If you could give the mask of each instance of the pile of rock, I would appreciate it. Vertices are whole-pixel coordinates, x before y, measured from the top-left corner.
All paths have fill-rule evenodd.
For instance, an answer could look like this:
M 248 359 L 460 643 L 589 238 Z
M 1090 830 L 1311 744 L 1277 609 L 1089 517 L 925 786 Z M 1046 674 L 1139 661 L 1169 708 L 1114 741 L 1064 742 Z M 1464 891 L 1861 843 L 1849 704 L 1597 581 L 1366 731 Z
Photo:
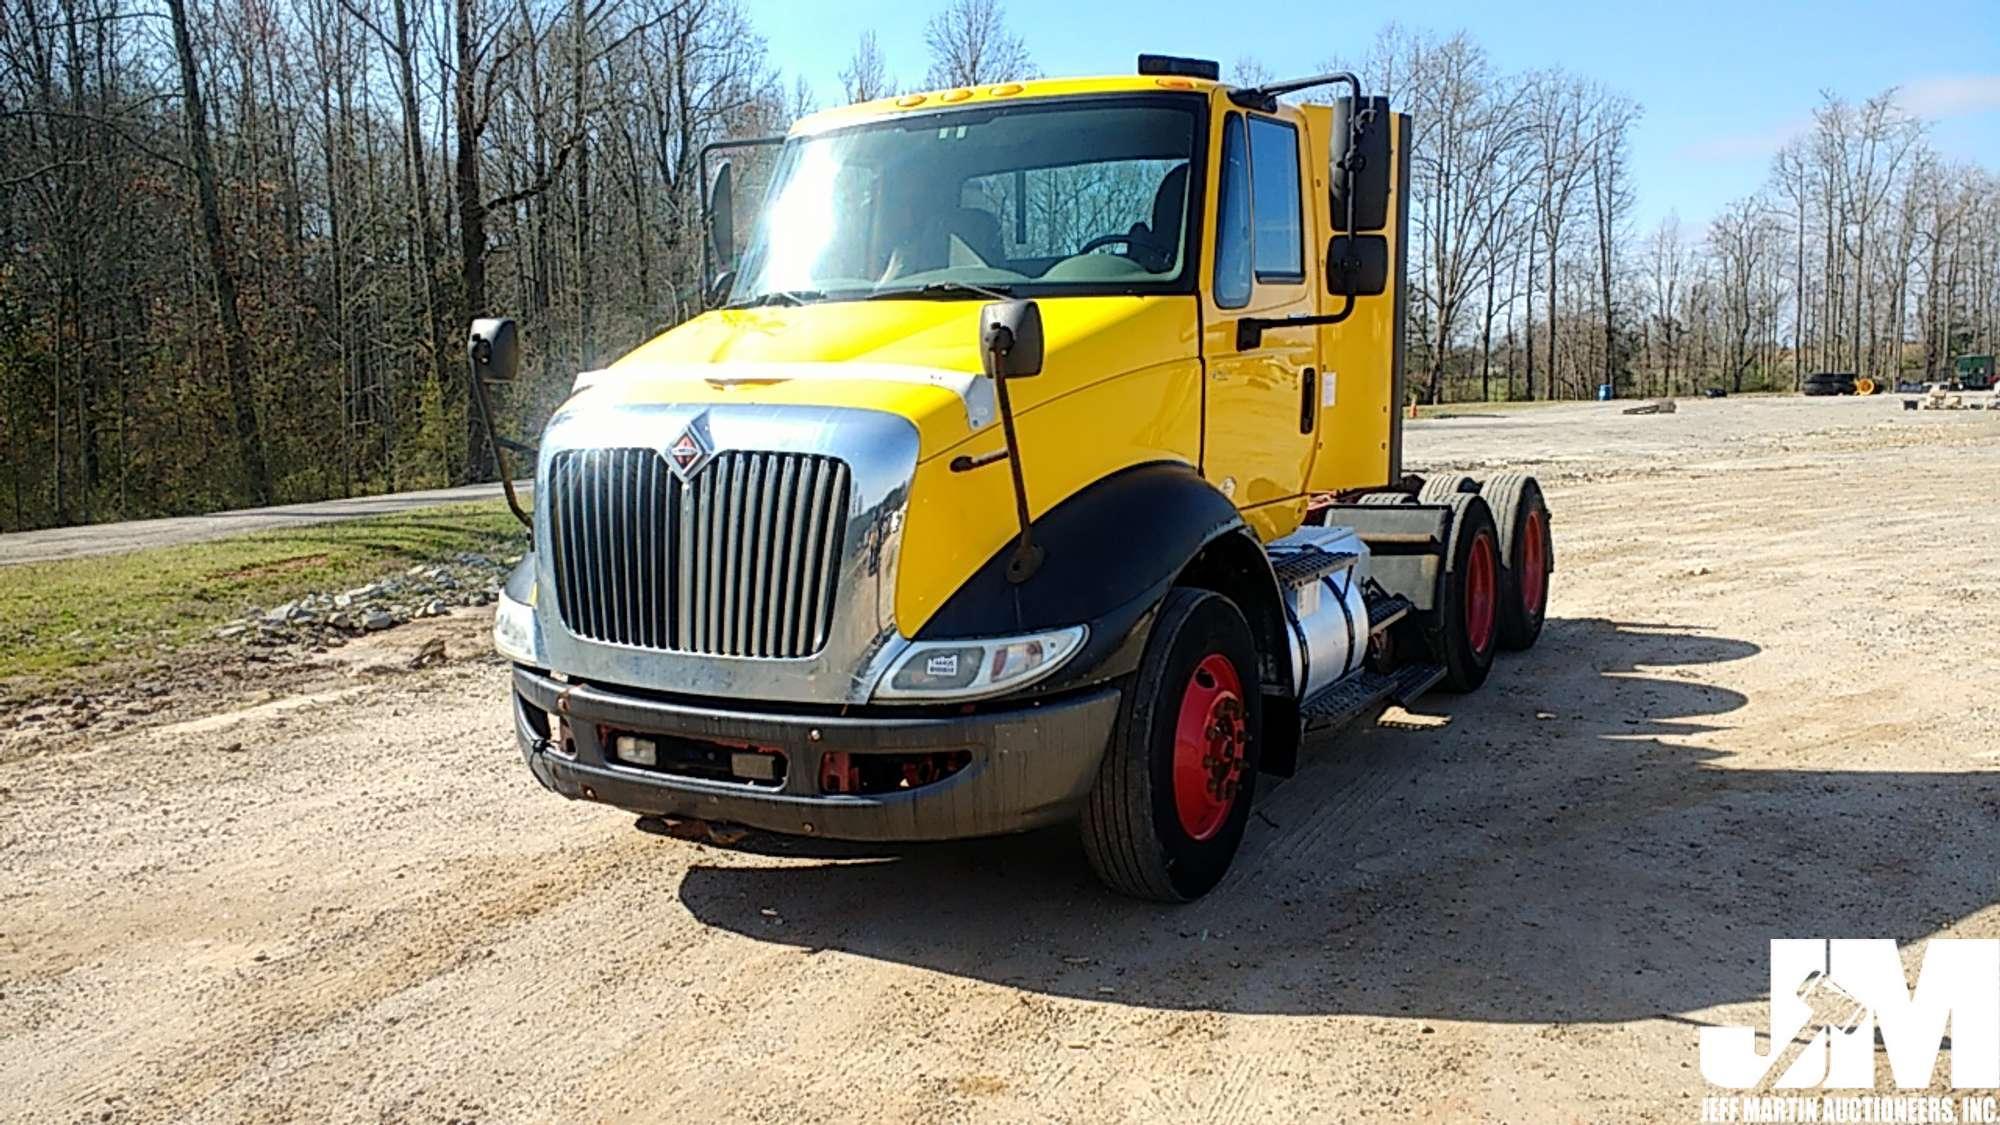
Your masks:
M 447 560 L 413 566 L 403 573 L 340 592 L 313 593 L 283 604 L 250 613 L 218 630 L 215 636 L 255 647 L 337 648 L 355 635 L 381 631 L 421 618 L 444 616 L 454 608 L 492 604 L 507 575 L 521 558 L 500 559 L 467 552 Z

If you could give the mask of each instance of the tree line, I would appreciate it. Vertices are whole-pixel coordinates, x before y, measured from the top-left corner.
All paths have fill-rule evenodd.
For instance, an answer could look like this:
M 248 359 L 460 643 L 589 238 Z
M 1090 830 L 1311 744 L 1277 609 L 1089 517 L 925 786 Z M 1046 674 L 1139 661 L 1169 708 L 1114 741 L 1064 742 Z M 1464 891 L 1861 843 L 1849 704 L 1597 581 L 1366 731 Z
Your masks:
M 494 468 L 471 404 L 463 354 L 465 324 L 477 314 L 510 314 L 523 322 L 523 375 L 498 400 L 512 430 L 530 430 L 566 392 L 570 378 L 700 309 L 700 149 L 713 140 L 773 133 L 816 105 L 809 85 L 778 68 L 735 0 L 0 0 L 0 530 L 488 480 Z M 2000 309 L 2000 187 L 1991 171 L 1941 160 L 1889 93 L 1855 105 L 1828 96 L 1807 132 L 1777 155 L 1768 185 L 1699 229 L 1633 230 L 1629 143 L 1642 108 L 1610 86 L 1560 70 L 1502 74 L 1472 40 L 1389 29 L 1350 67 L 1414 116 L 1410 346 L 1413 389 L 1427 400 L 1576 397 L 1608 382 L 1624 395 L 1793 386 L 1806 371 L 1935 372 L 1961 351 L 1991 351 Z M 997 0 L 952 0 L 927 20 L 921 89 L 1032 76 L 1036 63 Z M 844 99 L 865 100 L 903 90 L 873 33 L 862 32 L 840 77 Z M 1232 78 L 1247 85 L 1268 76 L 1254 60 L 1238 60 Z
M 1417 392 L 1428 401 L 1589 397 L 1603 384 L 1622 396 L 1794 389 L 1813 370 L 1845 371 L 1891 383 L 1942 377 L 1958 354 L 1994 352 L 2000 320 L 2000 177 L 1988 168 L 1945 160 L 1926 144 L 1927 124 L 1900 108 L 1895 89 L 1857 103 L 1824 93 L 1808 128 L 1782 144 L 1765 184 L 1696 229 L 1672 214 L 1647 231 L 1634 230 L 1629 138 L 1644 109 L 1610 85 L 1557 68 L 1508 75 L 1465 35 L 1438 36 L 1391 27 L 1351 67 L 1413 117 L 1410 366 Z M 1265 68 L 1248 59 L 1237 68 L 1262 77 Z
M 735 0 L 0 0 L 0 482 L 0 529 L 84 522 L 491 479 L 491 455 L 469 403 L 464 334 L 472 316 L 501 312 L 520 318 L 526 344 L 521 384 L 503 389 L 501 410 L 517 421 L 544 417 L 572 376 L 699 309 L 699 150 L 712 139 L 777 131 L 811 105 L 802 85 L 787 85 Z

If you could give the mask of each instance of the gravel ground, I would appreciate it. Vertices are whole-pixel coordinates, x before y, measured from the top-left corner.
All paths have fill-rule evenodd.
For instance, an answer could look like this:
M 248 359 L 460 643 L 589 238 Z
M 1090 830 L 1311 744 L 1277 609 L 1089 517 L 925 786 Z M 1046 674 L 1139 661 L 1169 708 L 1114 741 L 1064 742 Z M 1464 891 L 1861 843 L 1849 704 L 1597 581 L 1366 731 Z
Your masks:
M 1595 404 L 1413 423 L 1407 448 L 1420 469 L 1534 466 L 1556 512 L 1558 571 L 1545 637 L 1471 697 L 1435 697 L 1318 745 L 1297 778 L 1265 789 L 1232 876 L 1201 904 L 1169 910 L 1106 898 L 1065 833 L 885 853 L 756 839 L 729 848 L 639 829 L 629 815 L 554 799 L 533 785 L 510 744 L 501 665 L 484 653 L 482 608 L 414 621 L 283 666 L 193 668 L 70 727 L 0 723 L 0 1118 L 27 1120 L 1218 1120 L 1698 1120 L 1697 1028 L 1708 1023 L 1762 1024 L 1771 936 L 2000 937 L 2000 682 L 2000 413 L 1906 414 L 1893 399 L 1685 402 L 1674 416 L 1627 417 Z

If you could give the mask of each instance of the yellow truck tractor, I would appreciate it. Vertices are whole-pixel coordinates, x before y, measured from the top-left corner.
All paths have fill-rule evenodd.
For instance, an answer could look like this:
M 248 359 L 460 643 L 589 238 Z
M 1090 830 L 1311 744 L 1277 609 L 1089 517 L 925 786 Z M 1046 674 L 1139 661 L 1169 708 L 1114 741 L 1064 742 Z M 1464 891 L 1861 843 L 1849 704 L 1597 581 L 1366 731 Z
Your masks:
M 493 631 L 511 663 L 516 733 L 529 767 L 549 790 L 638 812 L 827 838 L 917 842 L 1076 823 L 1094 871 L 1115 890 L 1160 901 L 1197 898 L 1221 879 L 1244 833 L 1259 773 L 1290 774 L 1308 732 L 1365 717 L 1438 686 L 1468 692 L 1483 683 L 1498 648 L 1526 649 L 1540 632 L 1553 561 L 1548 511 L 1531 476 L 1418 480 L 1401 472 L 1409 121 L 1346 74 L 1234 89 L 1203 61 L 1145 55 L 1135 76 L 1038 80 L 907 95 L 808 116 L 777 143 L 754 231 L 737 254 L 728 164 L 708 196 L 713 309 L 581 376 L 536 445 L 532 553 L 507 584 Z M 473 325 L 474 381 L 507 378 L 519 364 L 511 321 Z M 1332 87 L 1325 106 L 1282 99 Z

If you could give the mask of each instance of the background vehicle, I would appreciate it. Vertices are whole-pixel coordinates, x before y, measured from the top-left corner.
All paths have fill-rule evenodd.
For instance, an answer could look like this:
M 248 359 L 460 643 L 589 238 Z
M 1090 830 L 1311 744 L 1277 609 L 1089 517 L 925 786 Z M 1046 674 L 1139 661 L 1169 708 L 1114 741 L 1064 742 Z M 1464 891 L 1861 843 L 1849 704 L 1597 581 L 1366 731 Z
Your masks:
M 910 841 L 990 834 L 1077 820 L 1091 865 L 1111 887 L 1145 898 L 1188 900 L 1220 880 L 1241 840 L 1259 772 L 1291 773 L 1304 736 L 1426 692 L 1480 687 L 1499 649 L 1530 647 L 1541 630 L 1553 557 L 1548 509 L 1532 476 L 1406 478 L 1401 462 L 1409 120 L 1341 74 L 1238 90 L 1217 82 L 1215 64 L 1147 56 L 1133 77 L 1046 80 L 903 96 L 808 117 L 783 141 L 748 249 L 735 255 L 731 170 L 719 171 L 709 206 L 719 307 L 579 380 L 540 441 L 532 522 L 538 549 L 509 582 L 495 624 L 496 645 L 513 661 L 516 728 L 530 768 L 554 792 L 646 812 L 829 837 Z M 511 322 L 479 321 L 472 336 L 476 374 L 506 378 L 516 363 Z M 1336 106 L 1290 106 L 1279 98 L 1327 84 L 1348 87 Z
M 1818 372 L 1806 376 L 1801 388 L 1801 393 L 1807 395 L 1851 395 L 1856 393 L 1856 382 L 1853 374 Z
M 1991 390 L 1995 384 L 1995 357 L 1991 355 L 1966 355 L 1958 357 L 1954 363 L 1954 381 L 1961 390 Z

